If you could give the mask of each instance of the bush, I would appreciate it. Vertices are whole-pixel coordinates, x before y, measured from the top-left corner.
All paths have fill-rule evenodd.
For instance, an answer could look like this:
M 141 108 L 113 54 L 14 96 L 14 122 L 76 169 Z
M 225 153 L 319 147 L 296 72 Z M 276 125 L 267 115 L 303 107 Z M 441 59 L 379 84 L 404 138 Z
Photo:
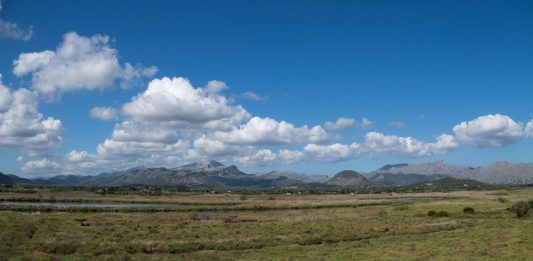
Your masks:
M 241 195 L 240 198 L 240 200 L 246 200 L 249 198 L 245 195 Z
M 527 216 L 531 208 L 531 200 L 529 203 L 524 201 L 520 201 L 515 203 L 508 210 L 516 214 L 517 218 L 519 218 Z
M 463 213 L 466 214 L 475 214 L 475 210 L 471 207 L 466 207 L 463 209 Z
M 445 211 L 439 211 L 436 213 L 436 217 L 447 217 L 449 216 L 447 212 Z
M 433 210 L 431 210 L 428 212 L 428 216 L 433 217 L 447 217 L 449 216 L 447 212 L 445 211 L 439 211 L 437 212 Z

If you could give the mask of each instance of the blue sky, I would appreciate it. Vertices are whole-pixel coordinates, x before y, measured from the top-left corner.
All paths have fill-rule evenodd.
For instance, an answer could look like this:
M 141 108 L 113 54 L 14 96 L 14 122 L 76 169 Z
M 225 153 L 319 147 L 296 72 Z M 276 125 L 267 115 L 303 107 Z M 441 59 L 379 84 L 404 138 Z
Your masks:
M 0 13 L 0 70 L 7 99 L 22 88 L 35 104 L 10 102 L 3 113 L 0 99 L 0 147 L 0 171 L 29 176 L 49 175 L 57 173 L 89 174 L 136 165 L 171 166 L 198 160 L 216 159 L 228 164 L 234 163 L 251 172 L 284 169 L 313 173 L 331 174 L 346 168 L 367 172 L 388 163 L 442 160 L 463 165 L 480 166 L 496 161 L 527 162 L 533 161 L 533 122 L 532 100 L 533 96 L 533 3 L 529 1 L 245 1 L 117 1 L 45 1 L 10 0 L 2 2 Z M 177 92 L 188 90 L 198 95 L 188 106 L 186 100 L 171 100 L 173 96 L 157 96 L 171 99 L 168 103 L 154 101 L 146 92 L 151 81 L 155 90 L 166 91 L 164 77 Z M 100 57 L 115 66 L 90 73 L 79 69 Z M 83 41 L 91 45 L 82 58 L 76 54 L 61 58 L 61 46 L 72 46 L 77 53 Z M 113 119 L 103 120 L 89 114 L 94 107 L 111 108 Z M 12 121 L 15 109 L 29 107 L 43 116 L 14 117 L 20 122 Z M 38 67 L 30 67 L 32 59 L 18 55 L 33 53 L 44 54 Z M 208 93 L 208 81 L 222 81 L 227 88 Z M 341 117 L 346 118 L 344 126 L 326 125 Z M 172 81 L 173 76 L 189 79 L 191 89 L 184 82 Z M 162 133 L 168 136 L 162 140 L 146 139 Z M 232 120 L 231 126 L 220 126 L 218 120 Z M 150 106 L 163 106 L 149 113 L 142 111 Z M 127 62 L 134 68 L 126 74 Z M 144 94 L 144 98 L 132 101 L 133 97 Z M 45 126 L 53 122 L 58 125 L 51 129 Z M 19 72 L 15 72 L 15 61 L 19 61 Z M 372 123 L 362 125 L 363 117 Z M 51 116 L 55 121 L 43 122 Z

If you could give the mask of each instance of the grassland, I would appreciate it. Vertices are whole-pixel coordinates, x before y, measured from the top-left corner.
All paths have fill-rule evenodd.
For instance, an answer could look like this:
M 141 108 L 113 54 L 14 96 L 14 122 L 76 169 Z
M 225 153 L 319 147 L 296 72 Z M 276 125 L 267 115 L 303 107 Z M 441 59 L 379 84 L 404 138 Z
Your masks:
M 0 192 L 0 199 L 4 201 L 23 201 L 155 203 L 169 204 L 168 211 L 150 212 L 144 210 L 84 212 L 53 208 L 48 211 L 21 208 L 3 209 L 0 213 L 0 259 L 13 260 L 391 260 L 531 260 L 533 256 L 533 217 L 518 218 L 506 209 L 516 201 L 533 199 L 533 188 L 503 190 L 414 193 L 347 194 L 308 195 L 302 194 L 249 195 L 196 193 L 164 193 L 158 196 L 148 196 L 133 194 L 103 195 L 87 191 L 71 191 L 39 190 L 35 193 Z M 448 212 L 448 217 L 431 217 L 426 214 L 431 210 Z M 173 204 L 184 204 L 198 208 L 172 208 Z M 472 207 L 476 213 L 462 213 L 465 207 Z

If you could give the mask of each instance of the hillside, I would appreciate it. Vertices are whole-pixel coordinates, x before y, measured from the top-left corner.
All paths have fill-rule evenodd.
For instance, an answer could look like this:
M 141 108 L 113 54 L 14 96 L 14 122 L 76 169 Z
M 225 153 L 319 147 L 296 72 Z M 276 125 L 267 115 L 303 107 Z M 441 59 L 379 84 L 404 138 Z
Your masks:
M 506 162 L 496 162 L 484 167 L 465 167 L 446 163 L 442 161 L 436 161 L 434 162 L 427 162 L 410 165 L 401 164 L 396 166 L 392 165 L 386 168 L 381 168 L 366 175 L 371 178 L 386 175 L 400 175 L 413 174 L 427 176 L 443 175 L 460 179 L 471 179 L 490 184 L 508 184 L 512 185 L 525 184 L 533 184 L 533 163 L 527 163 L 513 164 Z
M 360 174 L 355 171 L 349 170 L 345 170 L 338 173 L 332 178 L 326 182 L 326 184 L 331 185 L 339 186 L 342 187 L 346 187 L 359 188 L 371 186 L 373 184 L 366 178 Z
M 399 174 L 379 173 L 375 173 L 368 178 L 370 181 L 381 186 L 405 186 L 418 183 L 425 182 L 433 181 L 449 177 L 450 176 L 439 174 L 431 175 L 409 174 Z
M 263 178 L 273 179 L 281 177 L 285 177 L 306 183 L 322 183 L 326 182 L 329 178 L 327 175 L 315 174 L 308 174 L 292 171 L 274 171 L 264 174 L 256 174 L 259 176 Z
M 215 161 L 207 161 L 205 162 L 193 163 L 169 169 L 165 168 L 148 168 L 140 167 L 122 171 L 107 173 L 103 173 L 93 176 L 84 176 L 62 175 L 40 180 L 41 182 L 63 185 L 107 186 L 127 186 L 136 185 L 159 186 L 215 187 L 258 187 L 262 188 L 300 185 L 303 183 L 284 176 L 272 177 L 263 177 L 245 173 L 239 170 L 235 165 L 227 166 Z
M 11 174 L 4 174 L 0 172 L 0 184 L 8 185 L 19 184 L 38 184 L 40 183 L 33 180 L 28 179 L 19 177 L 15 175 Z

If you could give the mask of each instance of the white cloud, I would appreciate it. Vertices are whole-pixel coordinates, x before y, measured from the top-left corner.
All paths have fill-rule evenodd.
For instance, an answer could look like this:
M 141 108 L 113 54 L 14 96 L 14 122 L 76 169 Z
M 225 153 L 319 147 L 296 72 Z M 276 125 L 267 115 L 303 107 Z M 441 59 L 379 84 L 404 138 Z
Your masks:
M 33 33 L 31 25 L 29 28 L 25 29 L 21 28 L 19 25 L 13 22 L 5 21 L 4 19 L 0 18 L 0 37 L 13 39 L 27 41 L 31 39 Z M 2 0 L 0 0 L 0 15 L 3 9 Z
M 292 144 L 315 143 L 320 143 L 331 139 L 324 129 L 318 125 L 310 128 L 305 125 L 301 127 L 296 127 L 292 124 L 284 121 L 279 122 L 270 118 L 253 117 L 245 124 L 228 132 L 217 131 L 213 135 L 216 139 L 225 141 L 226 143 L 245 145 L 271 145 Z
M 98 156 L 108 159 L 114 158 L 149 157 L 152 153 L 169 154 L 182 153 L 186 151 L 188 147 L 187 141 L 178 139 L 176 132 L 177 131 L 162 125 L 155 125 L 146 123 L 131 121 L 125 121 L 115 125 L 111 137 L 107 139 L 102 143 L 98 145 L 97 152 Z
M 522 124 L 516 122 L 508 116 L 504 115 L 497 114 L 493 115 L 489 115 L 481 116 L 471 121 L 466 122 L 462 122 L 454 127 L 453 130 L 458 141 L 464 144 L 469 144 L 481 147 L 500 147 L 518 142 L 523 137 L 524 133 Z
M 304 153 L 308 156 L 314 159 L 322 161 L 331 162 L 336 162 L 351 159 L 358 156 L 364 152 L 364 147 L 356 142 L 347 145 L 337 143 L 329 145 L 325 145 L 309 144 L 304 147 Z
M 370 153 L 377 153 L 408 156 L 427 156 L 439 153 L 443 153 L 450 149 L 458 147 L 459 145 L 453 136 L 444 134 L 438 137 L 436 143 L 429 143 L 423 142 L 411 137 L 402 137 L 394 135 L 387 135 L 377 132 L 368 132 L 365 136 L 365 145 Z
M 0 108 L 0 147 L 4 147 L 14 149 L 32 155 L 44 154 L 51 148 L 59 146 L 62 142 L 63 128 L 60 120 L 55 119 L 51 117 L 45 118 L 37 109 L 38 104 L 36 95 L 32 92 L 23 88 L 13 91 L 3 85 L 0 77 Z
M 526 136 L 532 138 L 533 138 L 533 119 L 526 125 L 525 132 Z
M 65 157 L 66 161 L 73 163 L 87 162 L 92 161 L 96 159 L 96 155 L 88 153 L 89 152 L 83 151 L 79 151 L 73 150 L 68 153 L 67 153 Z
M 141 122 L 129 121 L 125 121 L 115 125 L 115 129 L 114 127 L 111 138 L 114 140 L 124 142 L 134 141 L 145 142 L 154 142 L 166 144 L 171 144 L 177 142 L 178 140 L 175 130 L 166 127 L 161 125 L 157 125 L 145 124 Z
M 433 151 L 437 153 L 443 153 L 451 149 L 457 148 L 461 145 L 460 144 L 457 139 L 453 136 L 448 134 L 443 134 L 437 137 L 437 142 L 429 144 L 430 150 L 431 151 Z
M 392 127 L 397 128 L 405 128 L 406 126 L 406 124 L 401 121 L 397 120 L 393 120 L 395 121 L 392 121 L 388 124 Z
M 324 124 L 324 127 L 329 130 L 338 130 L 347 129 L 353 127 L 356 123 L 355 119 L 351 118 L 347 118 L 341 117 L 336 120 L 336 122 L 329 122 L 329 121 Z
M 90 116 L 93 118 L 99 119 L 104 121 L 117 120 L 118 120 L 120 113 L 120 111 L 114 108 L 110 107 L 95 107 L 90 110 Z
M 151 141 L 120 141 L 112 139 L 107 139 L 97 147 L 97 154 L 101 157 L 107 159 L 119 159 L 130 160 L 134 159 L 139 160 L 145 160 L 153 154 L 164 155 L 183 153 L 186 149 L 188 147 L 187 142 L 180 140 L 170 144 Z
M 124 114 L 138 121 L 143 121 L 163 123 L 179 128 L 193 128 L 226 129 L 249 118 L 249 113 L 240 106 L 231 106 L 225 97 L 214 93 L 209 93 L 200 88 L 194 88 L 186 78 L 168 78 L 166 77 L 161 79 L 155 79 L 150 82 L 146 91 L 133 98 L 131 102 L 124 105 L 123 110 Z
M 279 155 L 280 159 L 286 164 L 290 164 L 302 161 L 303 160 L 305 156 L 303 152 L 294 150 L 281 149 L 283 150 L 280 150 Z
M 210 81 L 209 81 L 205 88 L 205 90 L 209 93 L 218 93 L 228 88 L 224 81 L 212 80 Z
M 210 139 L 204 136 L 203 136 L 194 140 L 193 146 L 197 154 L 210 157 L 220 157 L 226 155 L 232 155 L 239 151 L 239 148 L 235 146 L 230 146 L 218 140 Z
M 34 160 L 24 163 L 22 170 L 27 173 L 37 174 L 50 176 L 59 174 L 59 172 L 61 168 L 61 164 L 58 163 L 44 158 L 40 160 Z
M 263 101 L 267 100 L 267 98 L 266 96 L 262 96 L 250 91 L 248 91 L 239 95 L 240 98 L 242 98 L 255 101 Z
M 233 158 L 233 161 L 240 164 L 244 166 L 264 166 L 272 164 L 277 158 L 276 154 L 274 153 L 270 150 L 266 149 L 262 149 L 254 153 L 254 154 L 242 156 L 238 156 Z
M 19 77 L 31 74 L 32 88 L 49 99 L 58 99 L 60 93 L 83 90 L 101 90 L 113 87 L 118 79 L 122 88 L 128 87 L 144 77 L 152 77 L 158 69 L 154 67 L 145 68 L 141 66 L 134 67 L 127 63 L 123 66 L 119 64 L 118 51 L 109 46 L 110 38 L 104 35 L 96 35 L 89 37 L 81 36 L 73 31 L 64 35 L 63 41 L 55 51 L 46 50 L 41 52 L 21 53 L 17 60 L 13 61 L 13 73 Z
M 10 109 L 14 99 L 13 95 L 11 94 L 11 90 L 2 84 L 1 78 L 2 80 L 2 76 L 0 73 L 0 113 L 4 113 L 8 111 Z
M 363 118 L 362 118 L 361 122 L 357 122 L 355 119 L 351 118 L 339 117 L 335 122 L 331 122 L 329 121 L 324 124 L 324 127 L 328 130 L 337 130 L 348 129 L 355 126 L 359 129 L 362 130 L 373 128 L 374 122 L 365 117 Z
M 374 122 L 366 118 L 363 118 L 359 124 L 357 124 L 359 129 L 369 129 L 373 127 L 374 123 Z

